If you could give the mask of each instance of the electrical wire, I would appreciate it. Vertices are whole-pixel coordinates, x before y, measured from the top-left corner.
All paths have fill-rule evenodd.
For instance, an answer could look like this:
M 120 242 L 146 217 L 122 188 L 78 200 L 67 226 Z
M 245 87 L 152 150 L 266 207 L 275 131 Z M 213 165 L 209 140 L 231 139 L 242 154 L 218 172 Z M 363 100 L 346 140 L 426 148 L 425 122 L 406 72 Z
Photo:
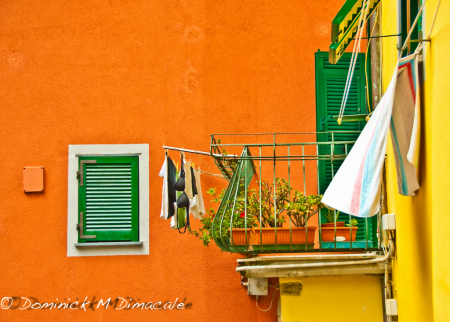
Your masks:
M 275 289 L 269 308 L 265 309 L 263 309 L 259 308 L 258 303 L 258 301 L 256 301 L 256 307 L 261 311 L 265 312 L 270 310 L 272 306 L 274 298 L 275 298 L 275 295 L 278 290 L 278 289 L 279 288 Z

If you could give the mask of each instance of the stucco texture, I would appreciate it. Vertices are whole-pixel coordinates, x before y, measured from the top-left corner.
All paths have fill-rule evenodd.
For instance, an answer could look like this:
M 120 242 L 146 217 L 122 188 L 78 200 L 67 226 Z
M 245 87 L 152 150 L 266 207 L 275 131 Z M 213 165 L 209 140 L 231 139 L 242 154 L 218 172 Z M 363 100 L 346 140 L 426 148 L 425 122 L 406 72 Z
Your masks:
M 281 295 L 281 300 L 282 322 L 306 322 L 327 321 L 331 320 L 337 322 L 355 321 L 374 322 L 379 322 L 383 321 L 383 313 L 381 288 L 381 280 L 379 276 L 361 275 L 343 275 L 339 276 L 329 276 L 280 278 L 280 283 L 299 283 L 302 285 L 300 295 L 285 294 Z
M 0 244 L 2 248 L 0 259 L 0 296 L 34 297 L 41 302 L 49 302 L 89 298 L 130 297 L 144 301 L 172 301 L 185 298 L 192 308 L 179 311 L 117 310 L 0 310 L 0 321 L 92 320 L 115 321 L 277 321 L 276 305 L 268 313 L 256 309 L 254 298 L 247 295 L 235 270 L 237 255 L 220 252 L 216 246 L 204 247 L 194 238 L 169 229 L 169 223 L 159 218 L 162 180 L 158 176 L 163 160 L 162 144 L 207 151 L 211 132 L 315 132 L 314 52 L 318 49 L 326 50 L 330 43 L 330 22 L 342 4 L 343 0 L 266 2 L 238 1 L 86 1 L 17 1 L 0 2 L 0 97 L 2 138 L 0 142 L 1 195 L 0 212 Z M 72 144 L 134 144 L 148 142 L 150 150 L 150 255 L 144 256 L 67 257 L 68 146 Z M 23 166 L 45 166 L 45 192 L 24 194 L 22 184 Z M 224 186 L 224 180 L 204 175 L 203 188 Z M 217 172 L 209 158 L 191 157 L 204 170 Z M 260 308 L 269 307 L 270 299 L 262 296 Z M 179 154 L 171 153 L 178 160 Z

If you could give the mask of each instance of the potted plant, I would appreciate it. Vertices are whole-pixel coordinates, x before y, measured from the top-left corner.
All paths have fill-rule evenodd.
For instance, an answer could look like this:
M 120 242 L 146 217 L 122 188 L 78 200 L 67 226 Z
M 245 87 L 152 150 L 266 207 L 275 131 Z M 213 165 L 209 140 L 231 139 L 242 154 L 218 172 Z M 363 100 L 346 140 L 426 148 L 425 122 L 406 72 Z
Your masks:
M 293 228 L 287 228 L 287 243 L 290 243 L 290 231 L 292 231 L 292 244 L 314 244 L 315 230 L 318 228 L 314 226 L 307 226 L 308 220 L 313 216 L 318 213 L 323 206 L 321 202 L 322 195 L 310 195 L 306 196 L 300 191 L 296 190 L 291 201 L 288 201 L 285 206 L 286 211 L 289 218 L 295 227 Z
M 289 195 L 290 187 L 286 180 L 278 178 L 276 180 L 276 218 L 274 214 L 275 210 L 273 194 L 274 183 L 270 184 L 265 181 L 261 181 L 261 195 L 257 189 L 248 190 L 247 199 L 247 217 L 245 214 L 245 193 L 243 187 L 243 183 L 235 200 L 229 200 L 230 206 L 221 208 L 226 209 L 224 213 L 217 213 L 212 207 L 201 220 L 201 226 L 198 230 L 188 229 L 189 233 L 194 235 L 200 239 L 205 246 L 209 246 L 212 236 L 213 221 L 216 220 L 215 224 L 217 236 L 221 238 L 232 237 L 231 243 L 235 245 L 260 244 L 260 233 L 262 230 L 263 236 L 263 244 L 275 244 L 275 224 L 277 227 L 277 235 L 287 228 L 282 228 L 283 224 L 287 220 L 283 214 L 285 210 L 285 204 Z M 211 188 L 206 192 L 214 198 L 210 201 L 219 204 L 222 202 L 226 189 L 223 189 L 220 194 L 217 194 L 215 188 Z M 231 219 L 232 223 L 231 235 L 229 229 Z M 219 223 L 222 225 L 222 229 L 218 229 Z M 286 232 L 289 234 L 289 227 Z
M 223 238 L 230 237 L 230 221 L 232 221 L 232 243 L 235 245 L 243 245 L 250 244 L 251 235 L 250 234 L 251 228 L 257 226 L 257 219 L 253 216 L 247 215 L 247 220 L 245 217 L 245 193 L 241 190 L 237 197 L 233 213 L 233 206 L 228 207 L 224 214 L 217 213 L 213 208 L 207 210 L 207 214 L 200 218 L 201 226 L 198 230 L 192 230 L 189 226 L 188 232 L 199 238 L 205 246 L 209 246 L 212 236 L 212 229 L 213 223 L 216 218 L 221 221 L 223 229 L 218 229 L 218 237 Z M 221 203 L 226 189 L 223 189 L 220 194 L 217 195 L 215 188 L 211 188 L 206 192 L 213 197 L 212 202 L 219 204 Z
M 337 222 L 339 215 L 339 211 L 336 212 L 336 219 L 334 219 L 334 211 L 329 209 L 328 210 L 326 216 L 327 224 L 321 224 L 322 241 L 327 242 L 331 242 L 338 241 L 336 242 L 351 241 L 349 240 L 355 241 L 356 237 L 358 221 L 353 218 L 350 223 L 346 224 L 343 222 Z M 336 220 L 336 225 L 334 224 Z
M 270 184 L 266 181 L 261 181 L 261 193 L 257 190 L 253 190 L 249 199 L 250 208 L 250 213 L 260 219 L 261 222 L 260 227 L 254 229 L 255 236 L 254 241 L 254 245 L 272 245 L 277 244 L 281 245 L 290 244 L 290 236 L 291 232 L 290 228 L 282 227 L 286 220 L 284 213 L 286 210 L 286 204 L 289 199 L 289 194 L 292 189 L 286 179 L 276 178 L 275 183 Z M 275 208 L 274 196 L 274 189 L 276 189 L 276 206 Z M 275 210 L 276 208 L 276 217 L 275 214 Z
M 343 227 L 345 226 L 345 222 L 344 221 L 338 222 L 339 216 L 340 211 L 335 212 L 334 210 L 328 209 L 327 208 L 327 213 L 325 214 L 325 218 L 327 222 L 327 223 L 320 224 L 322 228 L 327 227 L 334 227 L 335 225 L 335 223 L 337 227 Z

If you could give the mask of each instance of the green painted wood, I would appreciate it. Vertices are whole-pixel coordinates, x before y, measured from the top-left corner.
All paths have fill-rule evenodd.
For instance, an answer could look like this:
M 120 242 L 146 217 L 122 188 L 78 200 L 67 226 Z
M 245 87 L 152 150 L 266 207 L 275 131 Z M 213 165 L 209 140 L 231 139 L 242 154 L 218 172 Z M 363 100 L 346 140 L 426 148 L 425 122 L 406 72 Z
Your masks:
M 366 124 L 365 117 L 360 122 L 343 122 L 339 126 L 335 118 L 339 113 L 349 67 L 351 57 L 351 53 L 345 53 L 335 66 L 330 64 L 328 60 L 329 53 L 318 51 L 315 56 L 316 92 L 316 123 L 318 132 L 325 131 L 335 131 L 333 136 L 329 133 L 317 133 L 317 142 L 332 142 L 334 137 L 335 144 L 332 152 L 331 147 L 331 145 L 319 145 L 319 155 L 325 155 L 333 153 L 335 155 L 344 155 L 349 153 L 353 145 L 339 144 L 339 141 L 355 141 Z M 364 70 L 364 53 L 358 54 L 358 56 L 347 102 L 344 115 L 354 116 L 359 114 L 367 115 L 367 102 L 365 88 L 366 84 Z M 323 194 L 334 176 L 342 164 L 344 160 L 335 160 L 333 161 L 329 160 L 322 160 L 318 162 L 318 173 L 319 193 Z M 353 217 L 358 221 L 358 229 L 356 237 L 357 241 L 365 240 L 365 219 Z M 370 241 L 376 240 L 376 229 L 374 230 L 376 226 L 376 217 L 368 219 L 368 237 Z M 340 214 L 339 221 L 344 221 L 348 224 L 350 219 L 349 214 Z M 326 223 L 325 217 L 326 209 L 321 209 L 321 223 Z M 339 133 L 343 131 L 355 131 L 355 133 Z M 355 243 L 352 248 L 360 246 L 362 243 Z M 339 247 L 344 247 L 343 244 Z M 370 74 L 368 78 L 370 81 Z
M 84 216 L 83 235 L 95 235 L 96 239 L 81 239 L 79 233 L 79 242 L 124 241 L 139 241 L 139 160 L 137 156 L 130 157 L 126 157 L 79 157 L 79 162 L 86 160 L 95 160 L 97 163 L 83 163 L 83 186 L 79 186 L 79 209 L 78 213 L 83 212 Z
M 332 21 L 331 34 L 331 42 L 336 43 L 340 41 L 351 24 L 360 11 L 362 4 L 362 0 L 347 0 L 341 8 L 335 17 Z
M 329 62 L 335 65 L 339 61 L 350 43 L 351 43 L 357 32 L 361 11 L 362 1 L 347 0 L 347 1 L 336 16 L 332 23 L 332 42 L 329 48 Z M 381 0 L 370 0 L 369 11 L 366 20 L 368 19 L 370 15 Z

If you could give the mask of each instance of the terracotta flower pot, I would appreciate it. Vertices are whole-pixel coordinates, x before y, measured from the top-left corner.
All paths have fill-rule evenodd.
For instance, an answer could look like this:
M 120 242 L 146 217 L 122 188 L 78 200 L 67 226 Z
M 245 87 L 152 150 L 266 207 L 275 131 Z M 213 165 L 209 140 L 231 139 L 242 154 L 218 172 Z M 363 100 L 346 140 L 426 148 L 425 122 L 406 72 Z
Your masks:
M 318 228 L 313 226 L 308 226 L 307 241 L 306 238 L 306 227 L 292 227 L 292 244 L 313 244 L 315 236 L 315 230 Z M 270 245 L 275 244 L 275 228 L 270 227 L 268 228 L 262 228 L 262 245 Z M 290 244 L 290 229 L 281 227 L 276 229 L 277 235 L 277 244 Z M 254 228 L 254 233 L 255 235 L 253 241 L 253 245 L 261 245 L 261 236 L 259 228 Z
M 232 238 L 233 242 L 230 244 L 239 245 L 245 245 L 249 244 L 250 246 L 252 239 L 252 234 L 250 229 L 240 228 L 233 228 L 232 231 Z M 245 237 L 247 234 L 247 244 Z M 230 236 L 231 238 L 231 233 Z
M 321 224 L 321 226 L 322 228 L 327 227 L 334 227 L 334 223 L 323 223 L 325 224 Z M 345 227 L 345 222 L 343 221 L 341 222 L 336 222 L 336 227 Z
M 336 239 L 338 242 L 343 241 L 350 241 L 350 227 L 336 227 Z M 322 241 L 327 242 L 334 242 L 335 235 L 334 231 L 334 227 L 323 227 L 321 228 L 322 234 Z M 358 227 L 352 227 L 352 236 L 351 240 L 355 242 Z M 339 240 L 343 238 L 345 239 L 341 240 Z M 340 237 L 342 238 L 337 238 Z

